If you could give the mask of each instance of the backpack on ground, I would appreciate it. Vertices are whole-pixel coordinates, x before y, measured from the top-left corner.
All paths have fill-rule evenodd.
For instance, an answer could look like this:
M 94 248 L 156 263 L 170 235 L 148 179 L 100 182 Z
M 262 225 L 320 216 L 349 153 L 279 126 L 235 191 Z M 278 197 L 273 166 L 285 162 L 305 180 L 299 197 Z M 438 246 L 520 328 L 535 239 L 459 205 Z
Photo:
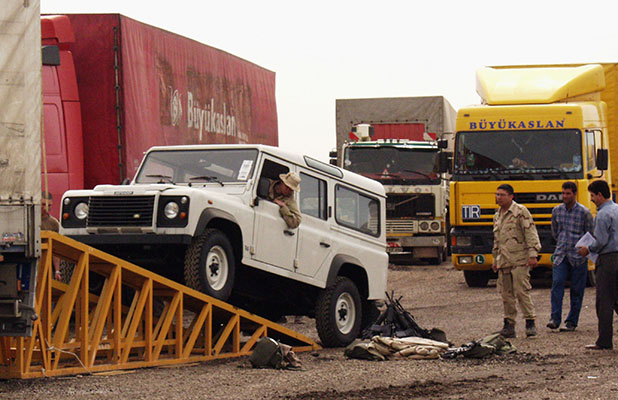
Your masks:
M 274 368 L 278 369 L 283 368 L 283 352 L 279 342 L 269 337 L 262 337 L 257 343 L 252 353 L 248 359 L 254 368 Z
M 508 354 L 516 352 L 516 348 L 499 333 L 495 333 L 490 335 L 486 336 L 481 339 L 467 343 L 458 348 L 451 348 L 441 356 L 445 359 L 453 359 L 460 355 L 466 358 L 484 358 L 494 354 Z

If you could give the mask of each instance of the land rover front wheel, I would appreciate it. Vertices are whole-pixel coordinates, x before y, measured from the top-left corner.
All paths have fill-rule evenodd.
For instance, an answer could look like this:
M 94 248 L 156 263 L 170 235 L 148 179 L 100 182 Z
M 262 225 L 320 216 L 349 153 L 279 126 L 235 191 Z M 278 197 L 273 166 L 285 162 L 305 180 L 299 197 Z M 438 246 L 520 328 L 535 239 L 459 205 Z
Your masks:
M 216 229 L 208 229 L 204 233 L 193 240 L 186 253 L 184 271 L 185 284 L 190 287 L 216 298 L 225 301 L 230 297 L 233 288 L 235 275 L 235 260 L 232 246 L 226 235 L 222 232 Z
M 354 282 L 345 277 L 337 277 L 335 283 L 323 290 L 318 297 L 316 308 L 316 326 L 318 334 L 322 343 L 326 347 L 340 347 L 347 346 L 359 335 L 362 318 L 361 300 L 359 292 Z

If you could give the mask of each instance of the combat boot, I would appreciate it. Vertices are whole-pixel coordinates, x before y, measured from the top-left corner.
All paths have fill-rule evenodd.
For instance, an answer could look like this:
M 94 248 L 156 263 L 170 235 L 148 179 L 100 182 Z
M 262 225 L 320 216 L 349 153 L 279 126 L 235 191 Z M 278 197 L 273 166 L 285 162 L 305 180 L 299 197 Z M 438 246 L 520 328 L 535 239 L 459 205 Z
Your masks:
M 515 322 L 505 317 L 504 321 L 504 325 L 501 331 L 498 332 L 504 337 L 507 338 L 514 338 L 516 337 L 515 328 Z
M 537 335 L 537 331 L 535 325 L 535 320 L 533 319 L 527 319 L 526 322 L 526 337 L 530 337 L 535 336 Z

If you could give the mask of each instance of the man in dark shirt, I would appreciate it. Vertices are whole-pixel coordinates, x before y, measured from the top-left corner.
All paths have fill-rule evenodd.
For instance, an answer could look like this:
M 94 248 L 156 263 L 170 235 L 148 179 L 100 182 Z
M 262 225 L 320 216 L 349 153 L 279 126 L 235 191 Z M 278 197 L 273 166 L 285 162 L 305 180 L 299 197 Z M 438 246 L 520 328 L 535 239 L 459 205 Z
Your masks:
M 618 296 L 618 206 L 611 199 L 611 192 L 607 182 L 600 180 L 595 180 L 588 187 L 591 196 L 591 200 L 597 207 L 598 212 L 594 224 L 594 243 L 588 247 L 582 247 L 578 251 L 580 255 L 585 256 L 591 252 L 599 254 L 596 264 L 596 309 L 598 321 L 598 338 L 595 344 L 587 345 L 586 348 L 597 350 L 613 348 L 613 314 Z

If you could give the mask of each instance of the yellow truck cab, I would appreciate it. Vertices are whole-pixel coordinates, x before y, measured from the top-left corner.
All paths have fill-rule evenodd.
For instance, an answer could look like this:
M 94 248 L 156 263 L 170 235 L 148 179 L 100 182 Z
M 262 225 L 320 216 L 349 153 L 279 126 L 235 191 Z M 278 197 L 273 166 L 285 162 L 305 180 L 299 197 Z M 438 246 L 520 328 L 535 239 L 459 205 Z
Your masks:
M 615 154 L 618 138 L 610 139 L 617 131 L 618 64 L 591 64 L 587 65 L 548 65 L 480 68 L 477 72 L 477 90 L 483 104 L 460 109 L 457 114 L 453 174 L 450 186 L 450 210 L 452 257 L 454 267 L 464 272 L 466 283 L 471 287 L 484 287 L 492 276 L 493 216 L 497 208 L 495 193 L 499 184 L 510 183 L 515 191 L 515 201 L 526 206 L 533 216 L 542 244 L 539 261 L 541 267 L 551 267 L 555 242 L 551 234 L 551 214 L 553 207 L 562 203 L 561 184 L 568 180 L 578 184 L 577 200 L 596 214 L 596 207 L 591 203 L 587 187 L 594 179 L 606 179 L 614 190 L 616 186 L 612 179 L 610 154 Z

